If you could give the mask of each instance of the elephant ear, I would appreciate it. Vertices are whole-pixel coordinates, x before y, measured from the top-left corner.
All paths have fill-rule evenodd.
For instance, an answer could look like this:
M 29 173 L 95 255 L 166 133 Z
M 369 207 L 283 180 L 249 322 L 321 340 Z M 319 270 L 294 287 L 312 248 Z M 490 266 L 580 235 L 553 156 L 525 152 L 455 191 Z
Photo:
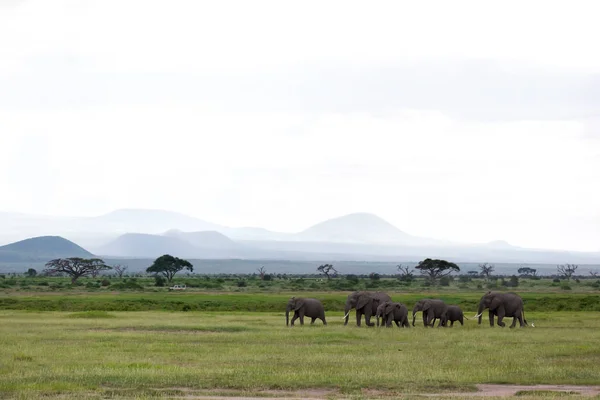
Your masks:
M 490 304 L 489 309 L 491 310 L 495 310 L 499 307 L 501 306 L 502 302 L 500 298 L 495 296 Z
M 386 315 L 392 312 L 396 306 L 392 303 L 386 303 L 385 312 Z
M 425 304 L 424 302 L 421 310 L 424 312 L 428 310 L 431 306 L 431 304 L 429 302 L 425 302 Z
M 296 311 L 303 307 L 304 305 L 304 301 L 299 299 L 298 298 L 295 302 L 295 306 L 294 310 Z
M 367 305 L 370 299 L 370 297 L 364 294 L 359 297 L 356 307 L 356 309 L 360 309 Z

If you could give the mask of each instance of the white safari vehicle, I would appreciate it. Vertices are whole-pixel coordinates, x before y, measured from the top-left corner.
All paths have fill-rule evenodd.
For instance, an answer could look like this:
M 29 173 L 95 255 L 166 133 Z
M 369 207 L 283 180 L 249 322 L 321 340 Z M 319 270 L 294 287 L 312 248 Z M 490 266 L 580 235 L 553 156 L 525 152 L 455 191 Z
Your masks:
M 186 285 L 184 284 L 182 285 L 175 285 L 171 287 L 169 287 L 169 291 L 178 290 L 184 290 L 186 289 Z

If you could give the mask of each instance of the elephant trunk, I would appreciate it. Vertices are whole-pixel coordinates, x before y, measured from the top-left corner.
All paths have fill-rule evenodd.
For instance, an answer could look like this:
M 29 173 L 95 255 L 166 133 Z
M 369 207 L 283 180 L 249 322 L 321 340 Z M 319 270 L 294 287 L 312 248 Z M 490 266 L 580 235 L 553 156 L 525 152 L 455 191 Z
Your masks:
M 478 309 L 477 315 L 474 317 L 478 318 L 478 324 L 481 324 L 482 320 L 482 313 L 484 309 L 484 305 L 483 302 L 480 302 Z
M 413 328 L 415 326 L 416 312 L 418 311 L 418 307 L 416 305 L 413 309 L 413 314 L 412 312 L 413 318 L 412 324 Z
M 349 314 L 352 307 L 347 303 L 346 304 L 344 312 L 344 325 L 346 325 L 348 324 Z
M 289 317 L 290 307 L 287 307 L 286 310 L 286 326 L 290 325 L 289 324 Z

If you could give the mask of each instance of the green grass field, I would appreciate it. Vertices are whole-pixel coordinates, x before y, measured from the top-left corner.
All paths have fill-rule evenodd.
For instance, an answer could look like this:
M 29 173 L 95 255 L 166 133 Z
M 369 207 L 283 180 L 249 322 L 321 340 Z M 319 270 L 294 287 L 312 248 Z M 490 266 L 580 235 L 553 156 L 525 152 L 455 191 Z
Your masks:
M 168 311 L 88 311 L 76 312 L 0 310 L 0 398 L 146 398 L 168 396 L 199 399 L 203 394 L 280 396 L 287 391 L 306 396 L 363 398 L 416 395 L 420 393 L 473 392 L 477 383 L 514 384 L 561 384 L 600 385 L 600 319 L 597 312 L 527 312 L 527 319 L 537 326 L 522 329 L 490 328 L 486 321 L 480 326 L 473 320 L 467 321 L 463 327 L 426 329 L 421 326 L 409 329 L 355 327 L 352 313 L 348 327 L 342 325 L 342 312 L 327 312 L 328 325 L 285 327 L 283 303 L 279 311 L 262 312 Z M 474 308 L 467 308 L 466 316 L 472 316 Z M 545 395 L 541 391 L 532 399 Z

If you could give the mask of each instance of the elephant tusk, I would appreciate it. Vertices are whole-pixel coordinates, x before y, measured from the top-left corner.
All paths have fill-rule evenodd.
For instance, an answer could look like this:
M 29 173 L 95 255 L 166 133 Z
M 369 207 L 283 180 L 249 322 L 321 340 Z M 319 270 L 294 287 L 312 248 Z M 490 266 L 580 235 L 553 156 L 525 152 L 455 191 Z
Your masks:
M 534 327 L 535 327 L 534 323 L 532 321 L 531 326 Z
M 349 310 L 349 312 L 341 319 L 345 319 L 347 316 L 348 318 L 348 316 L 350 312 Z
M 474 318 L 478 318 L 483 314 L 481 313 L 478 314 L 473 317 Z

